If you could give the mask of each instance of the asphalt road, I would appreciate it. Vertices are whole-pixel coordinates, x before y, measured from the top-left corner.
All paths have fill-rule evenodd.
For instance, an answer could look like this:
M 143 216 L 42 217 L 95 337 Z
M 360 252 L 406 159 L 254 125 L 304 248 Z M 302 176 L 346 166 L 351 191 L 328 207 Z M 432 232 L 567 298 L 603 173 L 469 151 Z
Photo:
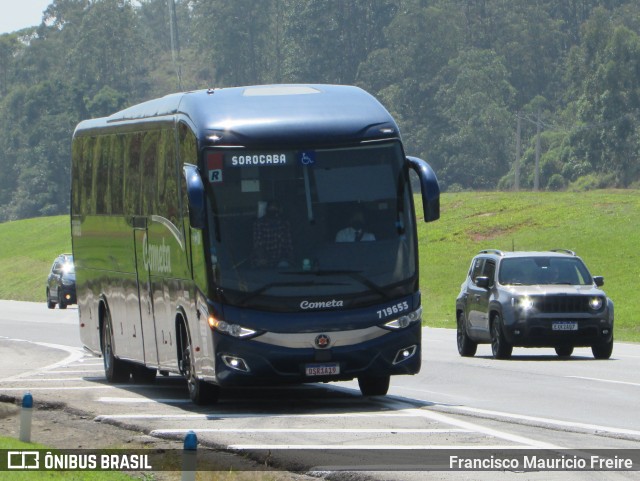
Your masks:
M 589 349 L 577 349 L 570 359 L 560 360 L 552 349 L 515 349 L 512 361 L 491 360 L 489 346 L 480 346 L 475 358 L 458 357 L 454 330 L 424 328 L 423 367 L 420 375 L 393 378 L 388 397 L 362 398 L 354 382 L 276 388 L 225 390 L 218 404 L 199 408 L 189 402 L 184 381 L 178 377 L 159 377 L 154 385 L 108 384 L 104 378 L 101 359 L 86 356 L 79 345 L 76 309 L 48 311 L 46 305 L 0 301 L 0 395 L 19 397 L 28 390 L 38 399 L 64 402 L 93 415 L 100 422 L 133 426 L 154 436 L 181 438 L 192 429 L 202 444 L 265 457 L 277 465 L 288 469 L 330 471 L 341 465 L 367 470 L 370 466 L 393 465 L 398 472 L 373 472 L 373 476 L 383 479 L 564 479 L 638 479 L 639 472 L 559 471 L 523 472 L 517 469 L 494 472 L 430 472 L 413 472 L 409 469 L 428 457 L 425 453 L 445 453 L 446 459 L 436 461 L 444 466 L 453 453 L 519 453 L 520 448 L 535 454 L 560 449 L 614 449 L 622 455 L 640 447 L 640 345 L 616 343 L 611 360 L 595 361 Z

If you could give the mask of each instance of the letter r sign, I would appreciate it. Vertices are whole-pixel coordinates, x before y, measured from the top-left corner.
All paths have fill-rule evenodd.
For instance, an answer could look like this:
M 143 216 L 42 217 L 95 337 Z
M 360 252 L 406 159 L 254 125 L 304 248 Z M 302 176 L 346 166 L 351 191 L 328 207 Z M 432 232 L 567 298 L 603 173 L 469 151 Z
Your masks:
M 211 183 L 222 182 L 223 182 L 223 173 L 222 169 L 217 169 L 213 170 L 209 170 L 209 180 Z
M 219 183 L 223 182 L 223 154 L 219 153 L 210 153 L 207 157 L 207 166 L 209 181 L 211 183 Z

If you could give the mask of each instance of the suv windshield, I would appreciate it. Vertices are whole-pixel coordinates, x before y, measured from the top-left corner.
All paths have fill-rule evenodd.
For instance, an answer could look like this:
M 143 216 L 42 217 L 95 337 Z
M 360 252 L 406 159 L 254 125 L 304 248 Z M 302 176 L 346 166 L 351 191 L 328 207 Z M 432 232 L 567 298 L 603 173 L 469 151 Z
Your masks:
M 593 283 L 592 277 L 584 264 L 579 258 L 571 257 L 537 256 L 533 257 L 520 257 L 503 259 L 500 265 L 499 276 L 499 283 L 505 285 L 550 285 L 555 284 L 578 285 L 589 285 Z
M 210 252 L 215 285 L 242 305 L 259 304 L 259 298 L 350 296 L 367 292 L 378 301 L 387 296 L 389 285 L 398 290 L 393 295 L 411 294 L 416 274 L 416 257 L 410 194 L 403 153 L 398 141 L 362 147 L 303 151 L 209 150 L 205 155 L 208 180 Z

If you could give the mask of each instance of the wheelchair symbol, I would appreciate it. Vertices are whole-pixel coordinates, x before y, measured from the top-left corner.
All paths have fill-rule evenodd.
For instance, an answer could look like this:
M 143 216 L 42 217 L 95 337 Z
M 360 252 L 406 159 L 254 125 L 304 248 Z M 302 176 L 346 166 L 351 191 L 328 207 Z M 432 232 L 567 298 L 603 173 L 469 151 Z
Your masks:
M 302 165 L 311 165 L 315 163 L 315 152 L 302 152 L 300 155 L 300 161 Z

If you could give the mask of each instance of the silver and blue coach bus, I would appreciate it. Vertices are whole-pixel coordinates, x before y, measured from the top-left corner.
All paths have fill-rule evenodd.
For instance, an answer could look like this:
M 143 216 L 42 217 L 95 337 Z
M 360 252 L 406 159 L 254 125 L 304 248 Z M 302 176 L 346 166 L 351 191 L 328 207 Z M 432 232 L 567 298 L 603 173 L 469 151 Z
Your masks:
M 439 187 L 434 173 L 425 161 L 405 156 L 398 127 L 388 112 L 375 98 L 357 87 L 321 85 L 273 85 L 205 90 L 175 94 L 133 106 L 108 117 L 80 122 L 73 135 L 71 221 L 81 338 L 87 350 L 102 356 L 108 381 L 153 381 L 158 372 L 184 375 L 193 403 L 215 402 L 221 387 L 335 381 L 357 379 L 363 395 L 385 395 L 392 375 L 419 373 L 421 362 L 421 317 L 416 224 L 409 172 L 414 169 L 420 181 L 425 222 L 439 218 Z

